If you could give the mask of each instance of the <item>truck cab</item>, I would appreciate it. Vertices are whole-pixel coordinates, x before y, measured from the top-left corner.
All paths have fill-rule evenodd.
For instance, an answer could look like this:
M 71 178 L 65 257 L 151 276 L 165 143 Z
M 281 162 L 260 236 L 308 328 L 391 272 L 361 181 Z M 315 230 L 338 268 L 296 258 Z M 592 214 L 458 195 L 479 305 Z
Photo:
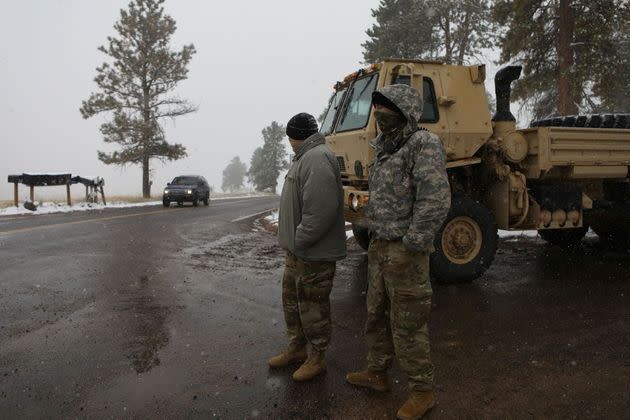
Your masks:
M 424 100 L 423 114 L 420 122 L 420 126 L 438 135 L 444 141 L 450 167 L 466 164 L 493 133 L 484 82 L 485 78 L 485 66 L 450 66 L 437 61 L 403 60 L 391 59 L 360 70 L 345 77 L 343 81 L 337 83 L 321 126 L 321 132 L 326 136 L 328 144 L 335 153 L 342 173 L 346 202 L 352 204 L 351 194 L 359 208 L 367 196 L 367 168 L 374 156 L 369 143 L 378 133 L 371 105 L 371 95 L 376 89 L 391 84 L 408 84 L 422 92 Z M 351 212 L 350 204 L 346 213 L 348 219 L 360 225 L 365 224 L 361 222 L 362 213 L 357 211 Z M 476 106 L 470 109 L 465 108 L 472 103 Z

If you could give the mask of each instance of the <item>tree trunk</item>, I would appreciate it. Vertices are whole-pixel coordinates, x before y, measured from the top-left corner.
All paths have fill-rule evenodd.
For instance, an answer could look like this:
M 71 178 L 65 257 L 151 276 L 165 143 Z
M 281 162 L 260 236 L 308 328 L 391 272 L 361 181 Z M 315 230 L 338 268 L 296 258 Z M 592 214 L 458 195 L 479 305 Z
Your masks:
M 465 55 L 468 50 L 469 46 L 469 37 L 470 29 L 469 31 L 470 21 L 470 16 L 472 12 L 467 8 L 466 9 L 465 14 L 465 18 L 462 26 L 463 26 L 460 37 L 462 37 L 458 40 L 459 48 L 457 62 L 458 65 L 463 65 L 464 63 Z
M 147 80 L 147 76 L 146 65 L 144 65 L 142 73 L 143 105 L 142 110 L 144 122 L 143 145 L 144 143 L 142 164 L 143 176 L 143 198 L 150 198 L 150 191 L 151 187 L 149 162 L 150 156 L 149 151 L 150 145 L 154 135 L 152 128 L 151 119 L 150 96 L 150 89 Z
M 150 193 L 151 185 L 150 183 L 149 158 L 148 156 L 144 156 L 142 161 L 143 189 L 143 198 L 149 198 L 151 197 Z
M 558 81 L 559 99 L 558 110 L 561 115 L 569 115 L 577 113 L 577 108 L 573 95 L 571 71 L 573 64 L 573 52 L 571 44 L 573 39 L 574 21 L 574 14 L 570 4 L 570 0 L 560 0 L 559 17 L 559 42 L 557 47 L 559 60 L 558 67 Z
M 452 63 L 452 45 L 450 25 L 450 10 L 445 10 L 445 14 L 444 19 L 445 19 L 444 30 L 445 42 L 444 40 L 445 46 L 445 57 L 444 59 L 445 63 L 450 64 Z

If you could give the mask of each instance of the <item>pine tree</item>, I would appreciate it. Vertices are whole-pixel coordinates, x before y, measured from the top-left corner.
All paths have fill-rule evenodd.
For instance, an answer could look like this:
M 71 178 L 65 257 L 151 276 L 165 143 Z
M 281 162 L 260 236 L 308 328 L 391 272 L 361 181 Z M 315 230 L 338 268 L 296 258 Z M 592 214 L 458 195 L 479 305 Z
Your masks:
M 285 127 L 274 120 L 269 126 L 265 127 L 262 131 L 263 141 L 263 146 L 256 149 L 253 153 L 248 174 L 249 179 L 257 191 L 261 191 L 268 189 L 275 193 L 277 188 L 277 183 L 280 172 L 288 167 L 286 148 L 284 143 L 285 131 Z
M 142 164 L 143 182 L 143 197 L 150 197 L 150 159 L 156 159 L 173 161 L 186 156 L 186 149 L 182 144 L 168 144 L 160 122 L 164 118 L 174 118 L 196 111 L 196 107 L 171 93 L 179 82 L 187 79 L 189 62 L 196 50 L 192 44 L 183 47 L 178 52 L 170 48 L 171 37 L 176 29 L 176 22 L 169 16 L 164 14 L 163 0 L 133 0 L 126 9 L 120 10 L 120 20 L 113 25 L 118 37 L 107 37 L 108 45 L 98 48 L 112 60 L 104 63 L 96 69 L 97 75 L 94 79 L 99 89 L 98 93 L 92 93 L 88 100 L 84 101 L 80 110 L 83 117 L 87 119 L 101 113 L 108 113 L 112 118 L 100 127 L 104 142 L 120 145 L 120 150 L 109 153 L 98 151 L 98 158 L 106 164 Z
M 235 156 L 223 171 L 222 191 L 228 191 L 233 192 L 239 190 L 243 188 L 244 180 L 247 173 L 247 168 L 245 164 L 241 161 L 239 156 Z
M 251 157 L 250 166 L 249 170 L 247 174 L 249 182 L 253 184 L 255 191 L 261 191 L 266 188 L 265 184 L 266 184 L 264 177 L 265 167 L 265 163 L 263 159 L 263 148 L 262 146 L 255 149 Z
M 378 8 L 371 11 L 376 21 L 366 32 L 370 39 L 362 45 L 364 49 L 363 55 L 365 63 L 373 63 L 388 57 L 394 57 L 412 59 L 438 59 L 450 64 L 464 64 L 468 61 L 477 59 L 482 49 L 493 45 L 495 29 L 491 13 L 491 0 L 382 0 Z
M 630 66 L 628 52 L 630 24 L 630 4 L 625 0 L 599 0 L 595 2 L 588 0 L 498 0 L 494 12 L 497 22 L 506 28 L 499 42 L 501 49 L 501 61 L 505 63 L 515 61 L 524 65 L 522 78 L 514 85 L 513 98 L 524 102 L 531 107 L 535 118 L 556 114 L 566 115 L 581 112 L 601 111 L 606 107 L 610 111 L 628 111 L 630 107 Z

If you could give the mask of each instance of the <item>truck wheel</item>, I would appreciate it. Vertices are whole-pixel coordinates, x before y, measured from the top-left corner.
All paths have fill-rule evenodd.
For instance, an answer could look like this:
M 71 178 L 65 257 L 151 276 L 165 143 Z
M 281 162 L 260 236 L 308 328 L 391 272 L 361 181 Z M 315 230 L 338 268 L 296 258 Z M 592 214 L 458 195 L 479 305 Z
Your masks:
M 623 203 L 615 202 L 612 207 L 595 215 L 598 217 L 593 217 L 591 223 L 592 228 L 602 241 L 607 243 L 613 247 L 625 251 L 630 250 L 630 203 Z
M 195 196 L 192 200 L 192 205 L 195 207 L 197 207 L 199 203 L 199 201 L 197 197 Z
M 603 231 L 599 229 L 595 230 L 594 228 L 595 233 L 599 236 L 600 240 L 607 244 L 611 247 L 621 251 L 630 251 L 630 231 L 615 231 L 604 229 Z
M 206 196 L 203 200 L 203 204 L 206 206 L 210 205 L 209 204 L 209 196 Z
M 573 246 L 580 243 L 588 231 L 588 225 L 587 227 L 564 229 L 546 229 L 538 230 L 539 235 L 547 242 L 553 245 L 556 245 L 565 248 Z
M 170 205 L 170 201 L 165 199 L 164 201 L 163 199 L 163 206 L 165 207 L 169 207 Z
M 435 251 L 431 256 L 431 273 L 433 278 L 440 283 L 450 284 L 470 282 L 480 276 L 490 267 L 496 252 L 498 240 L 496 223 L 492 214 L 484 205 L 468 197 L 460 195 L 453 195 L 451 209 L 442 227 L 434 240 Z
M 369 235 L 369 231 L 367 228 L 353 224 L 352 229 L 356 242 L 366 251 L 369 247 L 370 238 Z

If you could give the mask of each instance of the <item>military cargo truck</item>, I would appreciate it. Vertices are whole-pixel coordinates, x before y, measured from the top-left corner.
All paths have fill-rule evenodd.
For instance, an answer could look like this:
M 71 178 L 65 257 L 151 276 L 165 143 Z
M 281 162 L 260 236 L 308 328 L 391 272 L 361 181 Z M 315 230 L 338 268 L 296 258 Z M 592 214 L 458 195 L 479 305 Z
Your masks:
M 485 65 L 457 66 L 434 61 L 388 59 L 350 74 L 336 84 L 320 129 L 337 157 L 343 178 L 346 219 L 352 223 L 356 239 L 366 249 L 369 242 L 369 233 L 363 210 L 369 199 L 368 171 L 375 152 L 369 143 L 378 133 L 371 105 L 371 94 L 375 89 L 389 84 L 404 83 L 421 90 L 425 101 L 420 127 L 440 136 L 447 151 L 447 169 L 452 192 L 452 208 L 434 243 L 435 251 L 431 257 L 432 275 L 438 281 L 448 283 L 468 282 L 480 276 L 492 263 L 498 244 L 497 230 L 537 230 L 543 239 L 553 244 L 567 246 L 577 243 L 585 236 L 589 226 L 602 237 L 627 247 L 630 242 L 630 117 L 626 114 L 560 116 L 532 122 L 530 128 L 517 129 L 515 119 L 510 110 L 510 84 L 520 77 L 521 66 L 509 66 L 500 70 L 495 77 L 496 113 L 491 116 L 485 86 Z

